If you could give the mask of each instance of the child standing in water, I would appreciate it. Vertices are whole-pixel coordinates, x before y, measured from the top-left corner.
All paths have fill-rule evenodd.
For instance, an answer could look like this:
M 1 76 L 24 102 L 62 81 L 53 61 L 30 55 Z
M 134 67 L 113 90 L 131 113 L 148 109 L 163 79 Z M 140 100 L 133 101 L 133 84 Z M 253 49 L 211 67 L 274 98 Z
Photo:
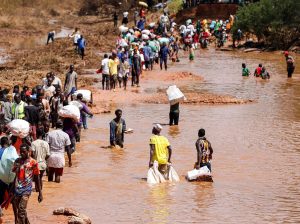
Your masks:
M 244 76 L 248 77 L 250 74 L 250 72 L 248 68 L 247 68 L 245 63 L 242 63 L 242 76 Z

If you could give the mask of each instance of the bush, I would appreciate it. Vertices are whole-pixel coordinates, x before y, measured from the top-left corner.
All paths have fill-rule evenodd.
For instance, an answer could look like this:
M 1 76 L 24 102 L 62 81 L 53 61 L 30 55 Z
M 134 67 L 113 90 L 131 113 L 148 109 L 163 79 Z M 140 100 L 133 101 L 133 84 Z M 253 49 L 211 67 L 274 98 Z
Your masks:
M 98 0 L 85 0 L 84 2 L 83 0 L 82 6 L 79 11 L 79 16 L 90 15 L 98 15 L 99 12 L 98 9 L 100 6 L 100 1 Z
M 261 0 L 261 1 L 239 8 L 239 9 L 236 15 L 236 20 L 232 30 L 232 31 L 235 36 L 237 29 L 241 29 L 245 33 L 250 33 L 255 34 L 259 41 L 263 42 L 268 45 L 277 49 L 288 49 L 295 41 L 299 40 L 300 34 L 300 5 L 298 1 L 292 0 Z
M 172 0 L 168 5 L 167 7 L 170 13 L 171 14 L 175 14 L 179 12 L 179 11 L 183 9 L 183 1 L 181 0 Z

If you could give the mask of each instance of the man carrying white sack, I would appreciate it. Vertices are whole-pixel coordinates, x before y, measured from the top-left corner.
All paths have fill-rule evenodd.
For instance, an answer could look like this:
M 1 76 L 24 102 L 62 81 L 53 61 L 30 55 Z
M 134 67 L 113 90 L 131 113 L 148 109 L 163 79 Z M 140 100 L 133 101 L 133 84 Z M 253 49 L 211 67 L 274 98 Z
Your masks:
M 211 143 L 206 139 L 205 134 L 205 130 L 201 128 L 198 132 L 198 138 L 196 142 L 197 158 L 197 162 L 195 163 L 195 167 L 196 169 L 200 169 L 202 167 L 207 166 L 211 173 L 211 165 L 210 161 L 212 158 L 213 150 L 211 146 Z
M 158 161 L 158 169 L 161 174 L 168 180 L 168 176 L 169 166 L 171 163 L 172 148 L 167 138 L 163 136 L 160 135 L 161 129 L 162 131 L 162 126 L 159 124 L 155 124 L 153 127 L 152 132 L 153 136 L 150 139 L 150 153 L 149 168 L 153 166 L 154 161 Z

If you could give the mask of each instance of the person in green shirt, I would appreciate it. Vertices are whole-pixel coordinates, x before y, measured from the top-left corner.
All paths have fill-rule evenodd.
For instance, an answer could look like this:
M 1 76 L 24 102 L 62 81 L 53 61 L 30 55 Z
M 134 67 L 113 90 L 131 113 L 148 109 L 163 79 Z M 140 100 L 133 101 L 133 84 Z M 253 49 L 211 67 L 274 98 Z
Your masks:
M 250 72 L 248 68 L 247 68 L 245 63 L 242 63 L 242 76 L 244 76 L 248 77 L 250 74 Z

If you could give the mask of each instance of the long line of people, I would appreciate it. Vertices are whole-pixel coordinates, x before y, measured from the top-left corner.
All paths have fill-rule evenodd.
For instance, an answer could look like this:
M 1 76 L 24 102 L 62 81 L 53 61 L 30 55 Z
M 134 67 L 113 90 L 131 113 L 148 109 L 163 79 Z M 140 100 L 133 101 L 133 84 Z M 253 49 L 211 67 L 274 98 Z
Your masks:
M 0 89 L 0 141 L 1 145 L 0 150 L 0 204 L 3 207 L 8 206 L 11 200 L 14 210 L 16 223 L 27 223 L 26 207 L 32 190 L 32 182 L 35 181 L 36 191 L 40 193 L 38 199 L 40 203 L 43 200 L 42 191 L 42 179 L 47 169 L 48 181 L 54 181 L 59 183 L 62 175 L 65 164 L 65 152 L 67 152 L 68 162 L 69 166 L 72 166 L 72 154 L 76 149 L 76 142 L 80 141 L 81 128 L 87 128 L 87 116 L 93 116 L 87 105 L 92 98 L 91 96 L 88 101 L 79 90 L 77 92 L 77 74 L 74 70 L 74 66 L 72 64 L 66 75 L 64 86 L 59 78 L 53 72 L 49 72 L 43 80 L 41 84 L 31 88 L 25 85 L 21 91 L 18 85 L 14 86 L 11 95 L 9 88 Z M 77 120 L 67 116 L 60 116 L 60 110 L 69 104 L 75 106 L 81 116 Z M 24 122 L 29 125 L 27 129 L 23 127 Z

